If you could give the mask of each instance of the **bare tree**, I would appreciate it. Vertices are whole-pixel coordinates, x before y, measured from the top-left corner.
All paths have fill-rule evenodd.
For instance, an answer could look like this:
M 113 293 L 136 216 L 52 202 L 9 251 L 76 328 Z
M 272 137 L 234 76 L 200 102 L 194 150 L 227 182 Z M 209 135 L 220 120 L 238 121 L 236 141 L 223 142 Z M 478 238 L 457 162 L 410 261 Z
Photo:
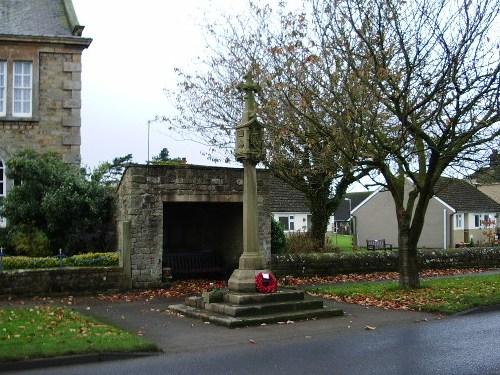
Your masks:
M 201 60 L 202 66 L 197 73 L 178 72 L 180 78 L 177 93 L 171 93 L 177 109 L 177 116 L 165 119 L 174 130 L 187 132 L 189 136 L 196 134 L 215 151 L 226 150 L 224 157 L 228 160 L 232 159 L 233 127 L 239 121 L 241 102 L 236 86 L 249 68 L 262 88 L 259 97 L 258 115 L 265 128 L 267 157 L 264 163 L 277 176 L 306 195 L 312 215 L 311 235 L 318 247 L 323 247 L 328 221 L 350 185 L 368 172 L 366 167 L 357 162 L 362 145 L 364 128 L 357 123 L 359 119 L 345 105 L 352 82 L 349 70 L 338 68 L 342 65 L 326 51 L 321 49 L 321 36 L 310 17 L 306 17 L 306 12 L 312 9 L 309 4 L 293 12 L 289 12 L 283 4 L 274 9 L 251 3 L 249 13 L 239 18 L 226 19 L 222 28 L 209 25 L 208 29 L 212 38 L 210 54 Z M 209 157 L 220 159 L 214 152 Z M 329 137 L 335 138 L 335 142 L 330 142 Z
M 379 110 L 387 119 L 371 127 L 369 139 L 370 156 L 365 162 L 379 170 L 395 202 L 399 237 L 399 252 L 400 286 L 407 288 L 417 287 L 419 283 L 417 263 L 417 244 L 422 232 L 426 210 L 441 175 L 454 168 L 461 168 L 471 161 L 485 159 L 483 151 L 499 140 L 500 130 L 499 90 L 500 76 L 498 26 L 499 0 L 461 0 L 416 0 L 407 2 L 400 0 L 346 0 L 341 2 L 314 1 L 314 13 L 324 36 L 325 47 L 342 60 L 354 74 L 357 82 L 370 92 L 379 104 Z

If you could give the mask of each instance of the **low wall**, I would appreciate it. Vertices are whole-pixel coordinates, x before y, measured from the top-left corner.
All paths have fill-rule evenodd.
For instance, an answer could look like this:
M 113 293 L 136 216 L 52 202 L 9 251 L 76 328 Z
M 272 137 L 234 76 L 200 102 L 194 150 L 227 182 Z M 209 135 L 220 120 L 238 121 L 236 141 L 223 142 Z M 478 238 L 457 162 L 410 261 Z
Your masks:
M 0 295 L 39 295 L 55 293 L 90 293 L 111 290 L 120 290 L 128 288 L 128 284 L 122 268 L 118 267 L 83 267 L 79 268 L 67 267 L 61 268 L 42 269 L 24 270 L 9 270 L 0 272 Z
M 271 270 L 278 276 L 292 275 L 297 276 L 321 276 L 352 273 L 387 272 L 398 270 L 398 251 L 374 251 L 368 252 L 347 254 L 327 253 L 299 254 L 273 255 L 270 266 Z M 500 267 L 500 247 L 492 248 L 468 248 L 444 250 L 425 250 L 419 251 L 419 261 L 421 269 L 469 268 L 477 267 L 488 268 Z

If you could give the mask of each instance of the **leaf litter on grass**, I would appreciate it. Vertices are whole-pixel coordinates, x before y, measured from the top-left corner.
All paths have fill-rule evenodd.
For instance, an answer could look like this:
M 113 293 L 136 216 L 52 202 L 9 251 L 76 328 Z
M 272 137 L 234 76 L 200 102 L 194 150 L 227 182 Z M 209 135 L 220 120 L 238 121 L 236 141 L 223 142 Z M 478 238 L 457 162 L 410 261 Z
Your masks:
M 183 298 L 189 296 L 196 296 L 209 289 L 213 285 L 224 288 L 226 285 L 226 280 L 216 279 L 191 279 L 187 280 L 179 280 L 173 281 L 169 287 L 165 288 L 151 289 L 113 294 L 101 294 L 96 297 L 101 301 L 114 302 L 151 301 L 158 298 Z M 288 276 L 279 278 L 278 286 L 296 286 L 330 284 L 355 282 L 384 281 L 397 280 L 400 275 L 396 272 L 374 272 L 376 273 L 356 274 L 349 274 L 329 276 L 297 277 Z M 486 271 L 488 269 L 474 268 L 462 269 L 426 270 L 421 272 L 421 278 L 461 275 L 471 273 L 478 273 Z

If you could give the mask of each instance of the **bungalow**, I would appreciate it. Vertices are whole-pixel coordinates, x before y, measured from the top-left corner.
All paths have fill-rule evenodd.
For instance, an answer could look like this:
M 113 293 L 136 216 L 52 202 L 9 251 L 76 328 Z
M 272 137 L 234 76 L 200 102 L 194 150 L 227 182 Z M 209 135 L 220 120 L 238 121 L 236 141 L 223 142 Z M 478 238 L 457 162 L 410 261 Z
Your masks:
M 304 194 L 276 177 L 270 174 L 269 185 L 270 183 L 270 210 L 275 221 L 280 223 L 286 233 L 299 232 L 306 232 L 310 230 L 311 226 L 311 215 L 307 200 Z M 329 222 L 328 230 L 334 231 L 334 216 L 332 215 Z
M 475 187 L 464 180 L 442 178 L 435 188 L 436 194 L 430 201 L 425 218 L 424 227 L 418 245 L 422 248 L 448 248 L 471 242 L 478 244 L 487 242 L 491 240 L 490 236 L 499 230 L 498 219 L 500 212 L 500 205 Z M 379 188 L 352 210 L 352 214 L 354 222 L 354 240 L 360 248 L 366 246 L 367 240 L 380 239 L 397 246 L 398 240 L 397 224 L 395 212 L 395 206 L 390 192 L 383 190 Z

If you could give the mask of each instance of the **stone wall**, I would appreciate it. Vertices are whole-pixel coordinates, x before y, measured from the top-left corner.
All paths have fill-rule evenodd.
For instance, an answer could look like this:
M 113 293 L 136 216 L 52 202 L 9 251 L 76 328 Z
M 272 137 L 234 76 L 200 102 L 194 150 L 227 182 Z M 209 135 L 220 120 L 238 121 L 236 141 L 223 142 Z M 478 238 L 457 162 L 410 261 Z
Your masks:
M 128 287 L 127 281 L 122 268 L 116 267 L 99 267 L 79 268 L 66 267 L 62 268 L 45 269 L 27 270 L 12 270 L 0 272 L 0 295 L 42 295 L 56 293 L 93 293 L 101 291 L 118 290 L 122 290 Z
M 24 60 L 33 61 L 33 71 L 32 116 L 28 118 L 18 118 L 11 116 L 11 88 L 7 91 L 10 96 L 7 97 L 7 115 L 0 118 L 0 158 L 5 162 L 13 155 L 20 150 L 28 148 L 41 152 L 52 151 L 59 153 L 66 162 L 79 165 L 81 160 L 80 151 L 81 138 L 80 131 L 81 122 L 80 118 L 81 98 L 81 54 L 84 47 L 76 45 L 72 46 L 62 44 L 54 45 L 41 43 L 24 43 L 0 45 L 0 58 L 7 61 L 8 72 L 7 79 L 11 79 L 13 61 Z
M 124 174 L 118 189 L 117 207 L 118 235 L 118 244 L 121 255 L 120 264 L 125 266 L 130 263 L 130 286 L 135 287 L 148 287 L 161 285 L 162 279 L 163 233 L 163 203 L 168 202 L 187 202 L 238 203 L 243 201 L 243 169 L 186 165 L 176 166 L 138 166 L 130 166 Z M 270 260 L 270 233 L 271 219 L 269 209 L 269 191 L 268 174 L 264 171 L 258 171 L 258 198 L 259 242 L 267 259 Z M 238 258 L 243 249 L 235 249 Z

